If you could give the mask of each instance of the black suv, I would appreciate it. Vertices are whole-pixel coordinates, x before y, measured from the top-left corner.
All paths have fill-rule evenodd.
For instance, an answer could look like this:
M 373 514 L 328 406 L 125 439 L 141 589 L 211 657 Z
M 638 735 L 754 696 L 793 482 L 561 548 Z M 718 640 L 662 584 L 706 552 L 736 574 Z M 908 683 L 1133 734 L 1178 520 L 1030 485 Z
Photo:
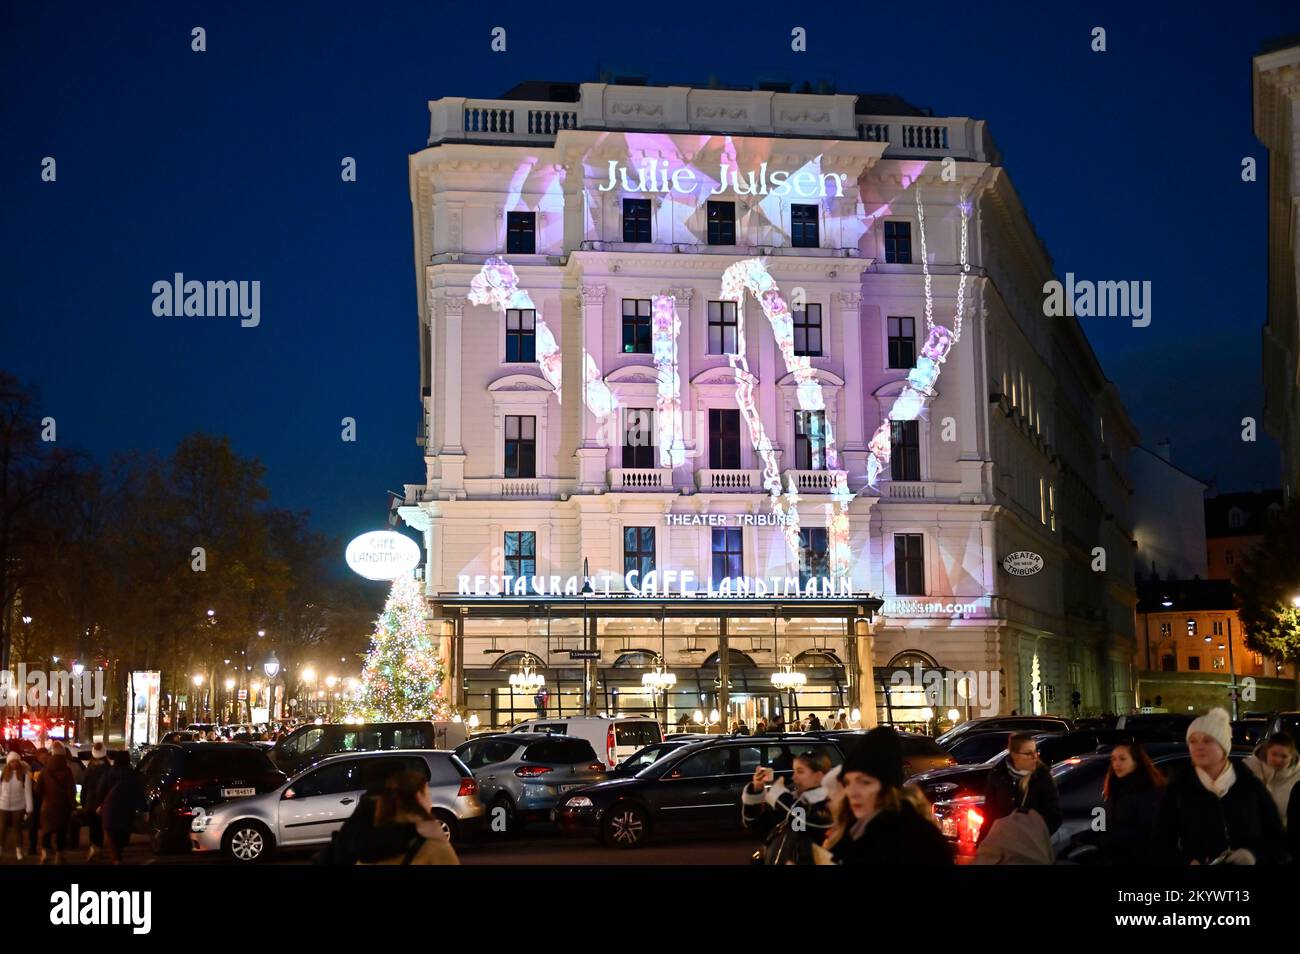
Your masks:
M 741 793 L 759 766 L 771 768 L 778 777 L 790 778 L 795 756 L 808 751 L 824 753 L 834 766 L 844 761 L 839 747 L 828 739 L 788 735 L 729 736 L 697 742 L 677 749 L 630 777 L 609 780 L 577 790 L 563 798 L 553 814 L 557 825 L 564 833 L 595 835 L 607 845 L 622 848 L 639 847 L 650 833 L 706 832 L 741 831 Z
M 162 744 L 146 753 L 139 767 L 149 807 L 149 829 L 153 850 L 158 853 L 188 850 L 194 808 L 275 790 L 287 781 L 287 776 L 273 765 L 263 750 L 240 743 L 185 742 L 177 744 Z

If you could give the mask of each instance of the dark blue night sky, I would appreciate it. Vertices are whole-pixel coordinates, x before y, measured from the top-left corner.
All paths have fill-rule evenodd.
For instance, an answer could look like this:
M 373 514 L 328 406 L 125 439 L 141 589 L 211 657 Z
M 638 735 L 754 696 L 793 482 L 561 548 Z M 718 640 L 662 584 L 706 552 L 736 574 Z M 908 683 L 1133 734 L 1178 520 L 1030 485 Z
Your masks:
M 986 118 L 1033 221 L 1063 277 L 1152 280 L 1154 321 L 1138 330 L 1125 319 L 1082 319 L 1107 373 L 1117 384 L 1147 446 L 1170 437 L 1176 463 L 1228 490 L 1278 482 L 1274 444 L 1241 444 L 1239 420 L 1261 414 L 1260 329 L 1265 319 L 1265 153 L 1252 134 L 1251 57 L 1271 38 L 1300 32 L 1300 8 L 1283 4 L 1105 4 L 1086 14 L 1048 4 L 1003 7 L 962 4 L 720 4 L 164 3 L 96 4 L 10 0 L 0 11 L 0 289 L 0 365 L 38 387 L 65 443 L 103 456 L 126 447 L 166 451 L 196 428 L 230 435 L 237 451 L 263 459 L 275 504 L 314 512 L 319 529 L 345 535 L 382 524 L 387 490 L 420 480 L 417 319 L 406 158 L 427 141 L 427 100 L 447 95 L 493 97 L 524 79 L 595 80 L 603 67 L 643 71 L 654 81 L 746 85 L 762 75 L 835 80 L 841 92 L 889 92 L 942 114 Z M 178 271 L 197 279 L 261 280 L 262 325 L 241 330 L 237 320 L 154 317 L 150 285 Z M 1239 162 L 1248 155 L 1260 158 L 1259 182 L 1242 183 Z M 809 53 L 789 51 L 791 27 L 808 28 Z M 357 158 L 358 182 L 340 182 L 341 157 Z M 490 53 L 490 30 L 507 29 L 508 53 Z M 1107 28 L 1108 53 L 1089 50 L 1092 27 Z M 57 158 L 58 183 L 39 180 L 43 156 Z M 343 416 L 358 420 L 358 442 L 339 440 Z M 207 53 L 189 49 L 193 26 L 207 28 Z M 575 11 L 600 12 L 599 20 L 569 20 Z

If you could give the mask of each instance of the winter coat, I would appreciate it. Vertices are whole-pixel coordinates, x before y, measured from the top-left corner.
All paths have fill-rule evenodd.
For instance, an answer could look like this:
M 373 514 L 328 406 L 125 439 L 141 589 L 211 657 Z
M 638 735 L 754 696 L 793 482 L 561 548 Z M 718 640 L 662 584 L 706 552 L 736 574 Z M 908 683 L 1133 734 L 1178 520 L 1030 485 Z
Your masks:
M 832 861 L 842 865 L 872 865 L 884 869 L 919 866 L 940 866 L 953 864 L 953 851 L 936 825 L 921 815 L 910 803 L 904 802 L 898 809 L 877 811 L 857 838 L 847 831 L 831 849 Z
M 450 844 L 445 840 L 426 838 L 417 833 L 407 839 L 399 852 L 372 860 L 356 860 L 356 865 L 459 865 L 459 860 Z M 373 826 L 375 844 L 379 844 L 393 835 L 385 829 L 412 830 L 421 819 L 413 815 L 399 815 L 393 822 Z
M 1014 811 L 998 819 L 986 829 L 988 833 L 979 843 L 975 860 L 976 865 L 1005 865 L 1009 864 L 1050 865 L 1054 860 L 1051 836 L 1041 815 L 1036 810 Z
M 104 779 L 100 791 L 100 812 L 104 829 L 112 831 L 132 830 L 135 816 L 139 813 L 148 811 L 148 804 L 142 778 L 133 768 L 112 767 Z
M 1012 774 L 1009 756 L 990 770 L 983 807 L 984 823 L 981 828 L 979 840 L 986 838 L 995 821 L 1016 811 L 1036 811 L 1042 816 L 1050 835 L 1061 826 L 1062 815 L 1055 783 L 1047 766 L 1040 762 L 1031 774 L 1027 788 L 1020 788 L 1021 777 Z
M 106 759 L 92 759 L 90 764 L 87 768 L 82 782 L 81 797 L 81 808 L 93 813 L 102 803 L 105 793 L 104 786 L 108 775 L 111 769 Z
M 40 800 L 40 828 L 44 831 L 59 831 L 68 827 L 76 804 L 76 794 L 74 778 L 66 755 L 60 754 L 51 757 L 39 774 L 37 781 Z
M 381 859 L 403 854 L 417 834 L 415 824 L 396 822 L 376 827 L 374 823 L 375 796 L 369 795 L 363 797 L 356 810 L 331 837 L 331 841 L 313 858 L 313 864 L 329 866 L 376 862 Z
M 0 781 L 0 811 L 23 811 L 30 815 L 34 812 L 33 803 L 32 773 L 26 765 L 20 762 L 9 774 L 8 778 Z
M 763 792 L 754 792 L 748 784 L 742 794 L 742 824 L 748 829 L 768 832 L 761 852 L 763 863 L 775 865 L 789 864 L 814 865 L 812 846 L 823 841 L 832 824 L 826 789 L 819 786 L 797 794 L 786 788 L 784 778 L 779 778 Z
M 1249 770 L 1234 770 L 1235 780 L 1222 798 L 1204 787 L 1193 765 L 1189 765 L 1174 776 L 1165 790 L 1158 819 L 1156 841 L 1163 863 L 1186 864 L 1194 860 L 1204 865 L 1230 849 L 1246 849 L 1254 855 L 1257 864 L 1280 863 L 1286 856 L 1281 822 L 1275 804 L 1263 784 Z
M 1127 866 L 1156 863 L 1157 857 L 1155 835 L 1164 789 L 1147 786 L 1134 773 L 1122 778 L 1112 778 L 1109 797 L 1104 801 L 1105 827 L 1099 834 L 1098 843 L 1104 863 Z
M 1288 814 L 1293 798 L 1293 792 L 1300 779 L 1300 755 L 1294 756 L 1289 765 L 1281 769 L 1274 769 L 1267 763 L 1266 752 L 1269 743 L 1265 742 L 1256 748 L 1253 754 L 1244 760 L 1245 766 L 1263 783 L 1276 804 L 1280 818 L 1285 828 L 1289 829 Z

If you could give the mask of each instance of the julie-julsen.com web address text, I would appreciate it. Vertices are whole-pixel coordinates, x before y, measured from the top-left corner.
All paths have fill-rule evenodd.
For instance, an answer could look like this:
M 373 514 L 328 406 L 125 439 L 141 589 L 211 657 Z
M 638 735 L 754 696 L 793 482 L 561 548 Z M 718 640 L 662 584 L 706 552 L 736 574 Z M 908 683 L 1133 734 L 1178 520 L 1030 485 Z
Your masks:
M 1174 912 L 1167 913 L 1115 914 L 1114 919 L 1115 926 L 1181 927 L 1201 928 L 1206 931 L 1212 927 L 1238 927 L 1251 925 L 1251 916 L 1247 914 L 1186 914 Z M 1119 891 L 1117 897 L 1120 902 L 1148 905 L 1156 903 L 1208 903 L 1221 904 L 1244 903 L 1250 900 L 1249 890 L 1200 890 L 1182 891 L 1172 890 L 1145 892 Z

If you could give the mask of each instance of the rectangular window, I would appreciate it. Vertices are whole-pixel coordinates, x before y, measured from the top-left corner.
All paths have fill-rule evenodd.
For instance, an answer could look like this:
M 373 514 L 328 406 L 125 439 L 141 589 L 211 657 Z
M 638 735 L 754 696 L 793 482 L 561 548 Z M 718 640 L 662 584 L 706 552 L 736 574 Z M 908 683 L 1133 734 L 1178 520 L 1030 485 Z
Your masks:
M 505 422 L 504 477 L 536 477 L 536 460 L 535 417 L 506 415 Z
M 711 573 L 715 584 L 723 578 L 738 578 L 744 576 L 743 563 L 743 546 L 742 529 L 738 527 L 714 527 L 712 531 Z
M 708 354 L 734 354 L 737 349 L 737 307 L 735 301 L 709 301 L 708 306 Z
M 795 411 L 795 468 L 801 470 L 825 470 L 825 411 L 804 411 Z
M 894 534 L 895 583 L 897 595 L 925 595 L 923 543 L 923 534 Z
M 709 409 L 709 468 L 714 469 L 740 469 L 740 442 L 739 411 L 735 409 Z
M 642 584 L 645 576 L 655 569 L 655 536 L 654 527 L 624 527 L 624 574 L 635 571 L 639 574 L 637 580 L 638 589 Z
M 514 254 L 534 254 L 536 246 L 535 237 L 535 212 L 507 212 L 507 237 L 506 252 Z
M 626 408 L 624 412 L 624 421 L 622 455 L 622 467 L 627 468 L 651 468 L 655 467 L 654 426 L 654 410 L 650 409 Z
M 828 533 L 826 528 L 800 529 L 799 572 L 801 586 L 806 586 L 810 578 L 821 579 L 830 575 L 829 562 Z
M 1201 661 L 1199 655 L 1190 655 L 1187 660 L 1189 671 L 1199 671 L 1201 667 L 1200 664 Z
M 623 242 L 647 243 L 651 242 L 651 226 L 652 204 L 650 199 L 625 199 L 623 201 Z
M 1166 654 L 1161 656 L 1161 671 L 1168 672 L 1173 672 L 1177 671 L 1176 658 L 1173 654 Z
M 1045 525 L 1048 521 L 1047 498 L 1047 483 L 1046 478 L 1040 477 L 1040 522 Z
M 891 421 L 891 479 L 898 481 L 916 481 L 921 479 L 920 466 L 919 421 Z
M 1223 635 L 1223 621 L 1212 621 L 1212 635 L 1221 636 Z
M 799 356 L 822 356 L 822 323 L 821 304 L 806 304 L 805 309 L 793 311 L 794 353 Z
M 791 243 L 794 248 L 816 248 L 820 246 L 819 237 L 818 215 L 819 207 L 815 205 L 793 204 L 791 208 Z
M 909 264 L 912 262 L 912 252 L 910 222 L 904 221 L 885 221 L 885 263 Z
M 709 245 L 735 245 L 735 203 L 727 201 L 707 201 L 707 241 Z
M 1049 481 L 1047 485 L 1047 498 L 1048 506 L 1049 528 L 1053 532 L 1057 529 L 1056 522 L 1056 513 L 1055 502 L 1054 483 Z
M 504 533 L 505 541 L 504 574 L 516 578 L 524 576 L 530 577 L 537 575 L 536 562 L 536 533 L 531 531 L 508 531 Z
M 1233 565 L 1233 551 L 1230 549 L 1226 549 L 1224 554 L 1225 560 L 1226 565 Z
M 1218 656 L 1212 658 L 1214 669 L 1226 669 L 1224 657 Z
M 915 319 L 911 317 L 889 317 L 887 321 L 888 335 L 888 368 L 893 369 L 909 369 L 915 367 L 916 356 Z
M 535 309 L 508 309 L 506 313 L 506 361 L 511 362 L 535 362 Z
M 651 299 L 622 299 L 622 349 L 624 353 L 651 353 Z
M 1172 624 L 1167 622 L 1163 622 L 1159 624 L 1161 638 L 1169 638 L 1172 634 Z

